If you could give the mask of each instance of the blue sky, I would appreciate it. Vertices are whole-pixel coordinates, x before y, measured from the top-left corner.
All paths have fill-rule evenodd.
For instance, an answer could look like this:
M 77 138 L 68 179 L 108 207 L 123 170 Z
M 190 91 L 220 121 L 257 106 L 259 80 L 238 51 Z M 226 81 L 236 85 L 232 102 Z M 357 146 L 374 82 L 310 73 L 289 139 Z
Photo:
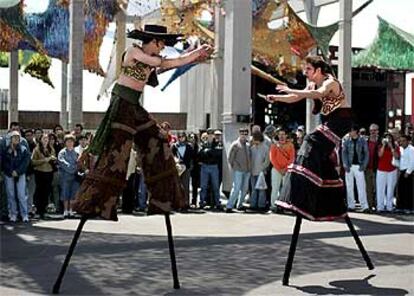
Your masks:
M 378 25 L 377 14 L 388 21 L 404 30 L 414 34 L 414 0 L 374 0 L 374 2 L 353 19 L 352 47 L 367 47 L 375 37 Z M 55 84 L 55 90 L 36 79 L 32 78 L 26 74 L 19 74 L 19 110 L 60 110 L 60 76 L 61 62 L 53 59 L 50 76 Z M 145 94 L 146 98 L 144 102 L 145 107 L 151 112 L 179 112 L 179 94 L 180 90 L 178 80 L 163 93 L 158 89 L 147 88 Z M 84 111 L 105 111 L 109 104 L 109 99 L 105 98 L 98 102 L 96 98 L 102 81 L 101 77 L 84 71 Z M 339 20 L 339 4 L 333 4 L 322 8 L 319 16 L 318 25 L 326 25 Z M 112 46 L 112 39 L 105 36 L 100 55 L 102 65 L 104 70 L 109 61 L 109 57 Z M 25 0 L 26 5 L 26 12 L 40 12 L 47 8 L 48 0 Z M 0 88 L 8 88 L 8 69 L 0 68 Z M 354 10 L 366 0 L 353 0 Z M 331 41 L 331 45 L 338 45 L 338 32 Z M 160 79 L 160 85 L 169 78 L 169 74 L 164 74 Z M 115 31 L 113 23 L 108 30 Z

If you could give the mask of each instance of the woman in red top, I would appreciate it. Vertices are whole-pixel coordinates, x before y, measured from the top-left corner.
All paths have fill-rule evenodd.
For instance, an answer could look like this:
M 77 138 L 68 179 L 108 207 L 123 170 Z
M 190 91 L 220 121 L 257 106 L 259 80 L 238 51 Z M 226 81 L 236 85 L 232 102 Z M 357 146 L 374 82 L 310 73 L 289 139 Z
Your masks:
M 394 156 L 395 160 L 400 158 L 399 148 L 396 145 L 393 136 L 390 134 L 385 134 L 378 149 L 378 167 L 376 179 L 376 191 L 377 207 L 377 211 L 381 212 L 385 210 L 388 211 L 393 211 L 393 202 L 394 192 L 397 180 L 397 176 L 398 172 L 397 168 L 393 165 L 392 160 Z

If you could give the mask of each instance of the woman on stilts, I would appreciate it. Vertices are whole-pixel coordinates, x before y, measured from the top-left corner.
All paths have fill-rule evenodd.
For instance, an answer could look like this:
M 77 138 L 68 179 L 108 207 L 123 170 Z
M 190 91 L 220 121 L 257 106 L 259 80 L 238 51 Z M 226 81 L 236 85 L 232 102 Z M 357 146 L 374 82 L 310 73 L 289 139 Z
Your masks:
M 158 82 L 156 75 L 157 69 L 169 69 L 206 60 L 212 54 L 212 47 L 206 45 L 173 59 L 161 57 L 160 53 L 165 46 L 174 46 L 182 35 L 176 34 L 167 34 L 167 27 L 155 25 L 146 25 L 144 30 L 134 30 L 128 33 L 126 37 L 138 40 L 124 54 L 122 62 L 121 73 L 112 91 L 111 103 L 98 129 L 94 139 L 85 155 L 91 154 L 97 156 L 97 161 L 93 169 L 86 177 L 77 193 L 73 208 L 82 218 L 61 272 L 53 290 L 54 293 L 58 293 L 61 281 L 82 228 L 87 219 L 99 216 L 105 219 L 117 221 L 117 212 L 116 208 L 118 197 L 126 185 L 127 166 L 132 145 L 134 143 L 141 161 L 149 196 L 148 214 L 165 214 L 170 246 L 170 252 L 174 277 L 174 288 L 179 288 L 178 278 L 176 274 L 175 260 L 169 216 L 170 211 L 184 208 L 186 204 L 185 195 L 176 168 L 174 158 L 169 147 L 167 134 L 141 105 L 140 100 L 145 85 L 157 86 Z
M 339 162 L 337 154 L 343 136 L 349 131 L 352 124 L 351 111 L 340 82 L 328 73 L 329 65 L 318 57 L 306 57 L 304 72 L 310 83 L 304 90 L 295 90 L 280 84 L 276 89 L 284 93 L 279 95 L 267 95 L 266 99 L 270 102 L 295 103 L 307 98 L 314 100 L 314 114 L 320 114 L 321 124 L 311 133 L 306 136 L 302 145 L 298 152 L 295 162 L 289 166 L 282 191 L 276 203 L 280 207 L 293 211 L 298 215 L 291 243 L 288 261 L 286 265 L 283 284 L 287 285 L 292 264 L 302 218 L 314 221 L 326 221 L 344 217 L 369 268 L 373 268 L 372 264 L 357 235 L 347 214 L 346 197 L 346 191 L 343 182 L 339 176 Z

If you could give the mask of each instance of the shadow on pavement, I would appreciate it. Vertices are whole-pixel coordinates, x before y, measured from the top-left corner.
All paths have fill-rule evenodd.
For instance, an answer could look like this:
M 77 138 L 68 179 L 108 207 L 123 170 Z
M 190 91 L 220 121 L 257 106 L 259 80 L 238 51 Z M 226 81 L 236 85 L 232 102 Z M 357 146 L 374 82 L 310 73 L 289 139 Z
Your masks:
M 291 234 L 239 237 L 176 237 L 175 241 L 178 269 L 182 289 L 177 291 L 172 290 L 171 266 L 169 258 L 167 236 L 159 236 L 97 233 L 83 232 L 64 279 L 61 289 L 61 294 L 92 295 L 112 294 L 121 295 L 210 295 L 226 294 L 239 295 L 261 286 L 282 278 L 290 242 Z M 1 236 L 0 255 L 2 270 L 1 285 L 26 291 L 45 294 L 49 293 L 59 271 L 73 235 L 73 231 L 41 228 L 20 224 L 16 226 L 4 225 L 0 226 Z M 292 273 L 292 277 L 322 271 L 335 271 L 339 265 L 342 269 L 363 268 L 365 264 L 358 249 L 328 244 L 318 239 L 329 238 L 352 237 L 344 223 L 343 231 L 308 233 L 300 235 Z M 364 242 L 364 236 L 409 233 L 414 232 L 411 225 L 386 224 L 358 219 L 351 220 L 362 229 L 358 232 Z M 363 280 L 337 281 L 331 282 L 332 289 L 315 286 L 302 287 L 297 289 L 319 289 L 318 294 L 352 294 L 356 287 L 369 287 L 368 278 Z M 412 256 L 382 252 L 371 252 L 367 249 L 375 266 L 409 266 L 414 260 Z M 404 295 L 405 290 L 378 288 L 370 286 L 375 295 L 383 292 L 389 295 Z M 315 230 L 319 226 L 315 223 Z
M 329 288 L 321 286 L 304 286 L 300 287 L 296 286 L 291 286 L 303 292 L 311 294 L 320 295 L 385 295 L 389 296 L 391 295 L 395 296 L 406 295 L 409 293 L 407 290 L 395 288 L 377 287 L 373 286 L 369 283 L 369 279 L 375 277 L 375 275 L 371 275 L 361 280 L 355 279 L 351 280 L 333 281 L 328 284 L 332 286 L 337 288 Z

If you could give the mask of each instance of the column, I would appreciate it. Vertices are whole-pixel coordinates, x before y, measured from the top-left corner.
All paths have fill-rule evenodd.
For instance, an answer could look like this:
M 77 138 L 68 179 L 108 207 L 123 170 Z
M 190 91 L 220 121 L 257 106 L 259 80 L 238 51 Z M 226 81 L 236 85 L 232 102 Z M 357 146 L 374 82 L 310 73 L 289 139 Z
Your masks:
M 76 123 L 83 123 L 82 104 L 83 80 L 83 53 L 84 31 L 84 12 L 83 8 L 84 0 L 72 0 L 70 3 L 70 35 L 69 58 L 69 75 L 68 98 L 69 105 L 68 106 L 68 128 L 72 129 Z
M 10 53 L 9 65 L 10 69 L 9 93 L 8 116 L 8 128 L 11 122 L 19 122 L 18 109 L 18 70 L 19 66 L 18 55 L 18 50 L 15 50 Z
M 227 0 L 225 4 L 226 15 L 225 20 L 224 63 L 224 86 L 223 95 L 224 99 L 223 110 L 223 133 L 224 149 L 227 156 L 231 143 L 238 138 L 238 131 L 240 127 L 248 126 L 249 122 L 240 122 L 238 115 L 243 115 L 250 116 L 251 110 L 251 73 L 250 69 L 251 63 L 251 47 L 252 37 L 251 33 L 252 23 L 252 5 L 250 0 Z M 231 187 L 231 174 L 226 161 L 223 165 L 223 190 L 230 191 Z
M 352 100 L 351 94 L 352 84 L 352 66 L 351 62 L 352 54 L 352 0 L 340 0 L 340 11 L 339 34 L 339 40 L 338 63 L 338 79 L 342 84 L 349 106 L 351 106 Z

